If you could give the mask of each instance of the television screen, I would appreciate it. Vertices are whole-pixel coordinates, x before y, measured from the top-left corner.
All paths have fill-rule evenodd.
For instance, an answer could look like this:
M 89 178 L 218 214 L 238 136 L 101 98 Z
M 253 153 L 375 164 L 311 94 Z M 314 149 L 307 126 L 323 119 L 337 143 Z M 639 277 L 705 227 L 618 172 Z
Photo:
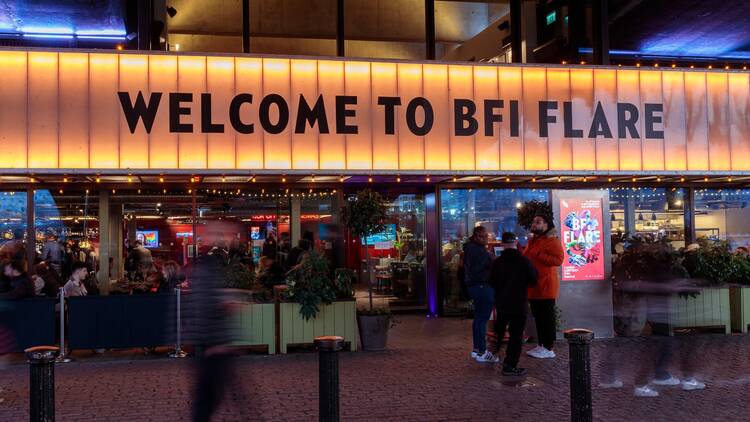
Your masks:
M 262 239 L 260 229 L 260 227 L 256 226 L 250 228 L 250 239 L 253 240 L 257 240 Z
M 144 247 L 149 248 L 155 248 L 159 247 L 159 235 L 157 230 L 138 230 L 136 233 L 136 239 L 141 241 Z
M 369 245 L 373 245 L 376 243 L 388 242 L 392 242 L 397 240 L 396 224 L 385 224 L 385 230 L 379 233 L 376 233 L 366 238 L 366 243 Z M 365 240 L 363 237 L 362 241 L 364 244 Z

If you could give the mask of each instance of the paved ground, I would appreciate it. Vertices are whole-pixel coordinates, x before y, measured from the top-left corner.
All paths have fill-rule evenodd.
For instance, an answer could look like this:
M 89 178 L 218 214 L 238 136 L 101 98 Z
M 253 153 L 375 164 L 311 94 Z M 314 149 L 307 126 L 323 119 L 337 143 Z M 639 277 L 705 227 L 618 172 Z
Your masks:
M 524 359 L 521 363 L 530 369 L 530 376 L 522 383 L 505 383 L 497 367 L 473 363 L 467 357 L 471 321 L 456 319 L 426 320 L 422 317 L 408 316 L 393 332 L 389 351 L 348 353 L 340 355 L 342 421 L 428 421 L 569 420 L 569 400 L 566 344 L 558 344 L 559 357 L 555 360 L 535 361 Z M 77 362 L 58 366 L 56 373 L 57 421 L 149 421 L 188 420 L 191 398 L 192 359 L 177 361 L 157 356 L 124 355 L 92 357 L 83 352 Z M 598 380 L 600 358 L 606 348 L 617 351 L 626 387 L 619 390 L 603 390 L 593 387 L 595 420 L 628 421 L 669 421 L 748 420 L 746 405 L 750 395 L 750 336 L 708 335 L 705 347 L 692 351 L 702 359 L 701 372 L 708 385 L 705 391 L 684 392 L 675 388 L 663 388 L 660 398 L 632 398 L 632 370 L 639 362 L 648 360 L 648 341 L 623 339 L 597 342 L 592 349 L 595 385 Z M 317 421 L 317 356 L 312 353 L 297 353 L 284 356 L 250 355 L 236 358 L 236 381 L 216 420 L 291 421 Z M 28 420 L 28 368 L 17 360 L 0 373 L 1 398 L 0 421 Z

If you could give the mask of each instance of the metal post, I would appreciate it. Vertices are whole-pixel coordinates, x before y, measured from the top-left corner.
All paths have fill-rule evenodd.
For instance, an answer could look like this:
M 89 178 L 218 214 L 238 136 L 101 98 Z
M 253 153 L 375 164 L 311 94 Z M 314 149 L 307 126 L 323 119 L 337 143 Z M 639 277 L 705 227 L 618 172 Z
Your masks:
M 30 410 L 30 422 L 55 422 L 54 377 L 54 367 L 55 359 L 59 349 L 53 346 L 37 346 L 25 350 L 26 355 L 30 366 L 30 379 L 29 388 L 30 398 L 29 402 Z
M 249 0 L 242 0 L 242 4 L 243 22 L 242 26 L 243 28 L 243 53 L 250 53 L 250 13 Z
M 434 0 L 425 0 L 425 31 L 426 53 L 426 60 L 435 60 L 436 56 L 436 46 L 435 17 L 435 7 Z
M 59 290 L 60 322 L 60 339 L 59 356 L 57 356 L 56 361 L 62 363 L 66 363 L 71 362 L 71 359 L 67 356 L 65 342 L 65 300 L 64 289 L 61 287 Z
M 608 0 L 594 0 L 592 3 L 592 14 L 593 62 L 598 65 L 610 65 L 609 54 L 609 23 Z
M 175 288 L 176 298 L 176 341 L 175 348 L 174 352 L 169 354 L 169 358 L 183 358 L 187 357 L 187 353 L 181 349 L 181 288 Z
M 583 329 L 572 329 L 564 331 L 564 335 L 569 344 L 570 395 L 571 405 L 571 418 L 572 422 L 592 422 L 592 417 L 591 366 L 590 365 L 590 345 L 594 337 L 593 331 Z
M 26 194 L 27 217 L 25 247 L 26 247 L 27 269 L 28 273 L 32 275 L 36 254 L 36 241 L 35 218 L 35 189 L 32 187 L 28 187 Z
M 337 15 L 336 38 L 336 42 L 337 56 L 341 57 L 345 57 L 345 22 L 344 15 L 345 11 L 344 6 L 344 0 L 337 0 Z
M 338 352 L 343 348 L 343 338 L 336 336 L 323 336 L 314 338 L 314 344 L 319 353 L 319 421 L 324 422 L 338 422 L 340 417 L 339 408 L 339 379 Z
M 523 63 L 522 42 L 522 30 L 521 26 L 522 16 L 522 9 L 521 0 L 510 0 L 510 13 L 511 59 L 512 63 Z

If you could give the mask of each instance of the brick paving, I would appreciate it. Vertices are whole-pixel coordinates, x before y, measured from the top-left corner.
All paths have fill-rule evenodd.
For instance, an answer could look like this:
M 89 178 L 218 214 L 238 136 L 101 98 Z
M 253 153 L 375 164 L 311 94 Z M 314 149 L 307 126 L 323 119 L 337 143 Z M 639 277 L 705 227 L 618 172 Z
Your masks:
M 569 420 L 569 399 L 566 344 L 558 343 L 558 359 L 541 361 L 522 358 L 522 364 L 530 369 L 529 377 L 522 383 L 506 383 L 496 366 L 478 364 L 468 360 L 470 321 L 457 319 L 426 320 L 416 316 L 407 316 L 393 331 L 389 351 L 342 353 L 340 362 L 342 421 L 434 421 Z M 636 364 L 648 358 L 649 339 L 620 339 L 597 341 L 592 350 L 595 420 L 620 421 L 669 421 L 748 420 L 746 404 L 750 396 L 750 336 L 706 335 L 705 346 L 692 352 L 702 356 L 701 374 L 708 384 L 707 390 L 684 392 L 677 388 L 662 388 L 659 398 L 634 398 L 632 394 L 632 371 Z M 191 401 L 193 359 L 175 361 L 159 356 L 108 356 L 84 357 L 73 363 L 58 366 L 56 372 L 57 421 L 154 421 L 189 420 Z M 215 421 L 317 421 L 317 356 L 313 353 L 297 353 L 284 356 L 248 355 L 235 358 L 235 379 Z M 0 374 L 0 398 L 0 421 L 28 420 L 28 367 L 17 359 Z M 603 390 L 597 387 L 600 359 L 606 348 L 614 348 L 620 357 L 625 389 Z

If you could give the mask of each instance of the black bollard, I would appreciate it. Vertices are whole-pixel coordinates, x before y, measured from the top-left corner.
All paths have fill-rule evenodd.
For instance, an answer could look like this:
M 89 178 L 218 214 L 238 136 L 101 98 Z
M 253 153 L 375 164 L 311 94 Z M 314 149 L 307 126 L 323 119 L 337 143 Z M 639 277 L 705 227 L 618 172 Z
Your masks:
M 319 353 L 319 421 L 324 422 L 339 422 L 339 379 L 338 352 L 343 348 L 343 338 L 336 336 L 323 336 L 314 339 L 314 344 Z
M 594 336 L 592 331 L 584 329 L 572 329 L 564 331 L 564 335 L 568 342 L 570 350 L 569 355 L 570 383 L 571 415 L 572 422 L 592 422 L 592 416 L 591 367 L 590 362 L 590 346 Z
M 30 366 L 30 422 L 52 422 L 55 420 L 54 379 L 54 365 L 56 357 L 60 349 L 53 346 L 37 346 L 25 350 Z

